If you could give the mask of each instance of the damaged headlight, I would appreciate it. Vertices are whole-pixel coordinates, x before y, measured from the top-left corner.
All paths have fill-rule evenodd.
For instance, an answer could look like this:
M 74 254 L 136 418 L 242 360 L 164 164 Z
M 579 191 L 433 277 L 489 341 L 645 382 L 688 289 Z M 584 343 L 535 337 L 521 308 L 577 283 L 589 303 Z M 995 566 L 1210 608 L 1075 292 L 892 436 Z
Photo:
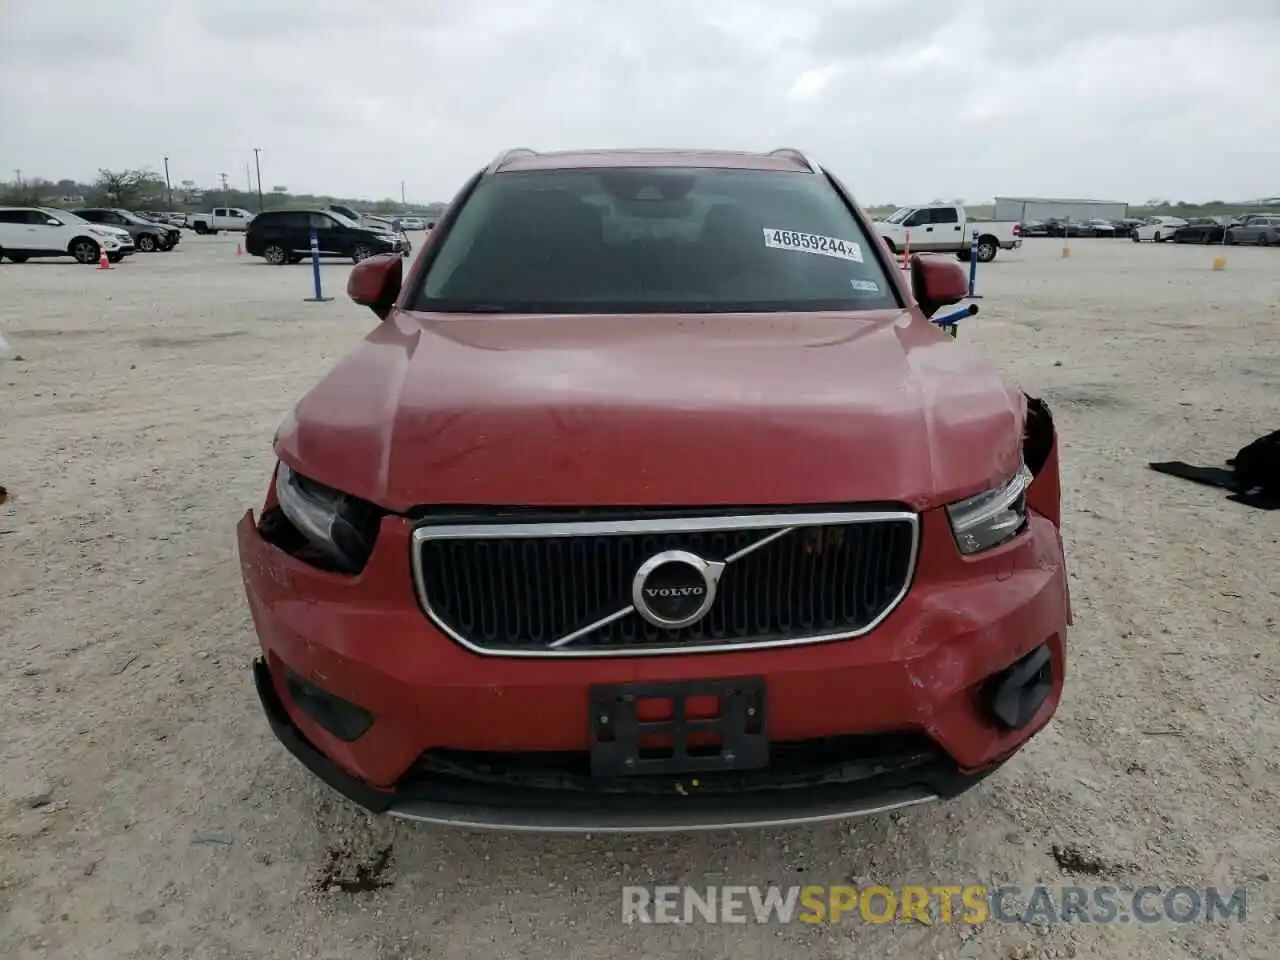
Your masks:
M 1001 486 L 950 505 L 946 509 L 957 544 L 963 554 L 972 555 L 995 547 L 1010 540 L 1021 532 L 1027 521 L 1027 491 L 1033 480 L 1033 474 L 1024 462 L 1011 480 Z
M 381 514 L 374 505 L 323 485 L 302 476 L 281 462 L 276 471 L 276 494 L 280 510 L 313 549 L 337 572 L 356 573 L 362 569 L 373 549 Z

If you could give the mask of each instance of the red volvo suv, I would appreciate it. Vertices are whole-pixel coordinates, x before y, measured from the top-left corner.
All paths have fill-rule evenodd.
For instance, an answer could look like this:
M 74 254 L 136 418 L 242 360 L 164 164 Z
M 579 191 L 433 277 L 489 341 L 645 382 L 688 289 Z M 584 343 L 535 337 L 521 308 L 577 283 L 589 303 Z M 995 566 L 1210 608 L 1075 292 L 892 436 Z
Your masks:
M 239 561 L 263 656 L 254 663 L 258 693 L 276 737 L 318 777 L 365 809 L 428 822 L 517 830 L 580 831 L 709 829 L 832 819 L 954 796 L 997 768 L 1050 720 L 1062 692 L 1069 597 L 1060 529 L 1058 446 L 1051 414 L 929 320 L 967 292 L 959 265 L 917 256 L 905 277 L 839 179 L 796 150 L 761 154 L 668 151 L 506 152 L 464 185 L 404 278 L 398 255 L 377 256 L 353 268 L 347 291 L 381 321 L 296 407 L 274 438 L 278 464 L 262 509 L 238 524 Z

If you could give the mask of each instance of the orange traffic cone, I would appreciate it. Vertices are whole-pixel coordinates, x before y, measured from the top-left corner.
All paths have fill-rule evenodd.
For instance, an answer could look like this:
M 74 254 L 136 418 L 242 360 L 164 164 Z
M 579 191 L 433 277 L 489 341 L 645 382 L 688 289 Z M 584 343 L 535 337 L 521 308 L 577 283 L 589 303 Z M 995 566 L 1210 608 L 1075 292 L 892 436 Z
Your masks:
M 109 270 L 111 267 L 107 254 L 104 248 L 100 247 L 100 254 L 98 268 L 100 270 Z
M 242 257 L 243 253 L 241 244 L 238 241 L 236 249 L 236 257 Z

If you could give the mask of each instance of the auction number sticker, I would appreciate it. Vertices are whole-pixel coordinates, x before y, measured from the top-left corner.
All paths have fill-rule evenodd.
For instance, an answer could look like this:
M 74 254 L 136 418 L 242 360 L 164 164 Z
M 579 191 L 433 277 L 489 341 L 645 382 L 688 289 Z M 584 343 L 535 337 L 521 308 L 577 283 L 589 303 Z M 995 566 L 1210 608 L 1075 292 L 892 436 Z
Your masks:
M 765 246 L 771 248 L 797 251 L 843 259 L 860 263 L 863 262 L 863 255 L 859 244 L 833 237 L 772 228 L 763 228 Z

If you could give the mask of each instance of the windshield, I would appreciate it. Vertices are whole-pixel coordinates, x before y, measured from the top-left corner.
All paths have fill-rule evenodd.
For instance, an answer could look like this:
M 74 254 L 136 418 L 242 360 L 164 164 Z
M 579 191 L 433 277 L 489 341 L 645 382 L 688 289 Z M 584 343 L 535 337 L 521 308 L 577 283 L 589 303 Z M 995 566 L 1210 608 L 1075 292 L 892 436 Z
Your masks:
M 716 169 L 625 168 L 504 173 L 481 181 L 460 212 L 421 286 L 414 308 L 442 312 L 609 313 L 650 312 L 735 312 L 853 310 L 895 307 L 897 303 L 869 241 L 846 205 L 825 178 L 808 174 Z
M 47 213 L 62 221 L 64 224 L 79 223 L 86 224 L 90 222 L 74 214 L 60 209 L 52 208 L 41 208 Z
M 900 208 L 884 220 L 884 222 L 891 223 L 900 223 L 915 212 L 916 208 Z
M 331 208 L 324 212 L 344 226 L 354 228 L 361 228 L 362 225 L 343 214 Z

